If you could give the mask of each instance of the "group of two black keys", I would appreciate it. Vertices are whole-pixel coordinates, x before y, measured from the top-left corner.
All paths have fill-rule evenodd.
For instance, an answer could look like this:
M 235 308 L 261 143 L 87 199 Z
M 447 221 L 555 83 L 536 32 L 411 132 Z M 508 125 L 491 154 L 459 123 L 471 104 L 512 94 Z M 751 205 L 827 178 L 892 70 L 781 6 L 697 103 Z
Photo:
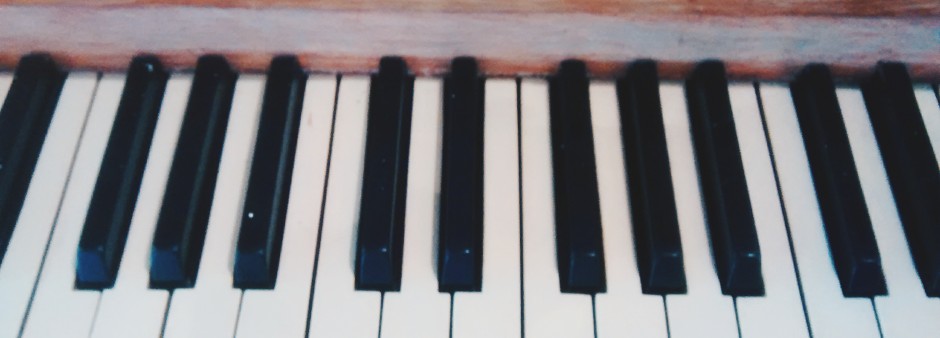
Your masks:
M 206 55 L 199 60 L 152 247 L 151 286 L 157 288 L 187 287 L 195 283 L 236 76 L 223 57 Z M 686 83 L 686 93 L 714 261 L 723 293 L 742 296 L 763 294 L 759 248 L 727 92 L 727 82 L 721 62 L 701 62 Z M 355 263 L 357 289 L 395 291 L 400 286 L 413 78 L 401 58 L 384 58 L 371 82 L 364 172 Z M 659 98 L 657 69 L 652 61 L 636 61 L 617 82 L 637 260 L 643 292 L 654 294 L 683 293 L 686 289 L 676 213 Z M 885 291 L 877 249 L 864 206 L 830 76 L 823 65 L 808 66 L 791 84 L 834 261 L 845 294 L 868 296 Z M 567 60 L 549 80 L 552 152 L 558 268 L 562 292 L 603 293 L 606 285 L 585 64 Z M 76 286 L 100 290 L 114 284 L 168 74 L 154 57 L 137 57 L 132 64 L 88 213 L 79 248 Z M 234 278 L 236 288 L 271 288 L 275 283 L 306 75 L 293 57 L 277 57 L 270 68 L 237 244 Z M 479 291 L 482 267 L 483 81 L 472 58 L 457 58 L 444 81 L 444 125 L 438 268 L 441 291 Z M 936 212 L 927 209 L 936 198 L 936 171 L 930 168 L 931 152 L 903 64 L 882 63 L 863 87 L 881 149 L 904 150 L 884 158 L 911 250 L 929 295 L 937 294 L 937 281 Z M 11 128 L 10 117 L 45 119 L 46 128 L 65 77 L 46 56 L 32 54 L 22 59 L 0 121 L 0 128 Z M 45 130 L 41 128 L 20 136 L 20 144 L 0 138 L 0 152 L 31 147 L 3 157 L 4 164 L 24 162 L 23 169 L 2 171 L 3 249 L 13 227 L 8 210 L 21 207 L 25 187 L 10 187 L 12 173 L 31 174 Z

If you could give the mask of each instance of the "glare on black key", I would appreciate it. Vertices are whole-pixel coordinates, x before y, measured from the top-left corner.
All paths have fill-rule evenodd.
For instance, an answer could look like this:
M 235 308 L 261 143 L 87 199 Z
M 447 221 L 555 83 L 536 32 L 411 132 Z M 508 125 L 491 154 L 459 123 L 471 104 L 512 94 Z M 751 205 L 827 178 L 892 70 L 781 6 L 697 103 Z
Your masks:
M 557 74 L 549 79 L 550 113 L 556 232 L 556 248 L 562 292 L 583 293 L 595 293 L 606 291 L 606 279 L 594 150 L 590 105 L 588 95 L 588 81 L 585 64 L 579 61 L 570 60 L 562 62 Z
M 868 297 L 886 294 L 886 287 L 871 221 L 865 202 L 839 104 L 828 68 L 822 65 L 810 65 L 803 69 L 790 85 L 796 112 L 803 138 L 815 190 L 831 254 L 844 296 Z
M 156 288 L 168 288 L 191 287 L 195 281 L 205 237 L 211 204 L 213 197 L 220 159 L 237 75 L 222 56 L 203 56 L 198 61 L 191 91 L 173 160 L 156 228 L 151 255 L 150 286 Z
M 401 58 L 387 57 L 381 60 L 378 74 L 372 76 L 370 91 L 362 189 L 355 263 L 355 285 L 357 290 L 396 291 L 400 288 L 408 164 L 414 79 L 409 73 L 406 65 Z
M 483 162 L 484 80 L 479 76 L 476 61 L 471 58 L 458 58 L 453 61 L 450 75 L 444 78 L 442 172 L 440 198 L 438 272 L 440 291 L 480 291 L 482 276 L 483 197 Z
M 871 122 L 880 150 L 895 202 L 914 262 L 927 294 L 932 297 L 940 297 L 940 172 L 935 154 L 930 142 L 923 119 L 916 102 L 911 81 L 906 68 L 902 63 L 879 63 L 874 74 L 863 83 L 862 90 Z
M 169 75 L 155 57 L 136 57 L 130 65 L 125 85 L 85 220 L 77 254 L 76 283 L 77 288 L 98 289 L 112 287 L 124 249 L 155 127 L 166 85 Z
M 626 167 L 633 232 L 641 284 L 643 292 L 649 294 L 685 293 L 687 288 L 685 278 L 677 212 L 660 101 L 658 74 L 654 61 L 639 61 L 630 66 L 626 75 L 617 81 L 617 93 L 619 101 L 623 148 Z
M 728 92 L 728 84 L 723 63 L 707 60 L 697 66 L 686 83 L 686 92 L 699 178 L 712 251 L 722 291 L 725 295 L 748 296 L 765 294 L 761 271 L 761 259 L 755 224 Z
M 301 115 L 306 77 L 295 57 L 275 57 L 269 70 L 256 140 L 242 215 L 234 268 L 234 285 L 238 288 L 273 288 L 276 280 L 287 211 L 287 207 Z
M 26 193 L 67 74 L 58 67 L 47 54 L 33 54 L 22 57 L 14 74 L 14 78 L 0 113 L 0 264 L 3 259 L 25 199 Z

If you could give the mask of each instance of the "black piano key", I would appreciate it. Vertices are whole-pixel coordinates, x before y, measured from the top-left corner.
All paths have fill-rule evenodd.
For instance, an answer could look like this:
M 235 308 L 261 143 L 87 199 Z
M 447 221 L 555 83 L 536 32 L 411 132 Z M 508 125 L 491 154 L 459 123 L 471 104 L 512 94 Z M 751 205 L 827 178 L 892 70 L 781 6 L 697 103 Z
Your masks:
M 628 184 L 634 239 L 641 284 L 643 292 L 649 294 L 666 294 L 685 293 L 687 289 L 685 278 L 676 204 L 675 200 L 660 101 L 657 65 L 652 61 L 639 61 L 630 66 L 626 75 L 617 81 L 617 91 L 620 107 L 620 117 L 622 125 L 622 138 Z
M 202 56 L 198 61 L 191 91 L 174 156 L 155 232 L 151 255 L 150 286 L 156 288 L 168 288 L 190 287 L 195 281 L 204 242 L 215 186 L 237 75 L 222 56 Z
M 414 78 L 410 74 L 402 58 L 386 57 L 381 60 L 378 74 L 372 76 L 369 102 L 363 178 L 355 266 L 355 288 L 361 290 L 396 291 L 400 288 L 408 164 Z
M 137 57 L 131 63 L 123 92 L 86 216 L 78 250 L 76 268 L 76 286 L 81 289 L 99 289 L 111 287 L 114 283 L 125 245 L 156 123 L 169 74 L 155 57 Z
M 453 61 L 451 72 L 444 80 L 442 175 L 440 197 L 438 270 L 439 290 L 447 292 L 462 291 L 480 291 L 482 276 L 483 191 L 484 80 L 479 76 L 476 61 L 471 58 L 458 58 Z
M 606 288 L 604 257 L 591 118 L 586 69 L 582 61 L 568 60 L 561 63 L 558 73 L 549 79 L 550 114 L 555 210 L 557 258 L 562 292 L 581 293 L 605 292 Z
M 897 63 L 879 63 L 874 74 L 861 85 L 871 122 L 881 153 L 897 208 L 917 270 L 927 294 L 932 297 L 940 297 L 940 173 L 935 155 L 921 114 L 916 103 L 910 78 L 904 65 Z
M 240 288 L 273 288 L 276 281 L 287 211 L 304 92 L 307 77 L 294 56 L 275 57 L 269 70 L 245 199 L 234 265 L 234 286 Z
M 698 65 L 686 83 L 686 92 L 698 171 L 713 257 L 723 293 L 735 296 L 750 296 L 765 294 L 761 271 L 761 257 L 749 195 L 728 92 L 728 85 L 723 64 L 715 61 L 707 61 Z
M 25 199 L 26 193 L 67 74 L 57 67 L 48 55 L 34 54 L 22 57 L 14 74 L 14 79 L 5 99 L 0 115 L 0 262 L 2 262 Z
M 803 69 L 790 84 L 791 92 L 801 130 L 824 226 L 831 254 L 844 296 L 851 297 L 869 297 L 887 293 L 877 245 L 861 187 L 840 108 L 837 99 L 833 82 L 827 67 L 820 65 L 810 65 Z

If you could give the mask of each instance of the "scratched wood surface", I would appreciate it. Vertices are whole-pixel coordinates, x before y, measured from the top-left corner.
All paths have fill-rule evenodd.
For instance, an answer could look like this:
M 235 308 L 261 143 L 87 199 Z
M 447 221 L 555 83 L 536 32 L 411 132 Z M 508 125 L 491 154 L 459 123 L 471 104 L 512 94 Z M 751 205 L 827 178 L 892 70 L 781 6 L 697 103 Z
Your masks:
M 37 51 L 49 52 L 63 64 L 74 69 L 123 70 L 132 56 L 143 53 L 156 54 L 173 68 L 191 68 L 199 55 L 210 53 L 223 54 L 244 71 L 263 71 L 274 54 L 296 54 L 310 71 L 363 73 L 373 71 L 381 55 L 403 55 L 417 74 L 430 75 L 445 72 L 452 56 L 476 55 L 486 73 L 494 75 L 538 75 L 552 73 L 558 62 L 569 57 L 586 60 L 593 75 L 601 77 L 615 75 L 625 63 L 638 58 L 659 59 L 664 77 L 679 78 L 695 63 L 705 59 L 723 59 L 734 78 L 784 79 L 808 62 L 829 63 L 841 78 L 866 74 L 879 59 L 907 62 L 918 79 L 940 79 L 940 1 L 932 0 L 759 0 L 524 0 L 403 0 L 387 1 L 339 0 L 0 0 L 0 68 L 13 68 L 21 54 Z

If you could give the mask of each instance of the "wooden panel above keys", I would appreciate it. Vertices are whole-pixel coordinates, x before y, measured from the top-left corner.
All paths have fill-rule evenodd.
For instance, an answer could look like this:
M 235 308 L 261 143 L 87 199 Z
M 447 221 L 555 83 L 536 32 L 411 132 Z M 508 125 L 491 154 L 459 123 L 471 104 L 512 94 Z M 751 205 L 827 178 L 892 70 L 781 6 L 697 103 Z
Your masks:
M 473 55 L 480 61 L 481 71 L 488 75 L 541 75 L 553 73 L 559 61 L 568 58 L 584 59 L 592 76 L 608 77 L 619 73 L 627 61 L 645 57 L 659 60 L 664 78 L 683 78 L 695 63 L 704 59 L 723 59 L 733 79 L 786 79 L 808 62 L 828 63 L 837 77 L 866 76 L 880 59 L 909 63 L 914 79 L 940 79 L 940 4 L 934 0 L 779 0 L 537 0 L 515 1 L 491 0 L 397 0 L 391 1 L 335 0 L 0 0 L 0 68 L 12 68 L 23 53 L 45 50 L 66 67 L 105 70 L 122 70 L 133 56 L 142 53 L 154 53 L 171 68 L 192 68 L 198 56 L 207 53 L 224 54 L 239 70 L 264 71 L 274 54 L 295 53 L 306 69 L 324 72 L 367 73 L 376 71 L 380 56 L 401 55 L 418 75 L 442 75 L 454 56 Z

